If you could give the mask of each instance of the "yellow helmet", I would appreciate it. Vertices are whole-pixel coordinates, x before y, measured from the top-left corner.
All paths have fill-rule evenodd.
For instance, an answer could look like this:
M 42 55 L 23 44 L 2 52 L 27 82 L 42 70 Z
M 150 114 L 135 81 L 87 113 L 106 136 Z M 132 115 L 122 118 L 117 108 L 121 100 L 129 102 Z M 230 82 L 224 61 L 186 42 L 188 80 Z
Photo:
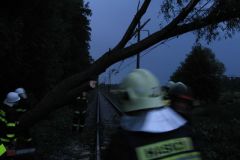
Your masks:
M 123 112 L 127 112 L 140 110 L 144 109 L 155 108 L 166 105 L 163 103 L 162 98 L 160 91 L 160 84 L 156 77 L 150 72 L 148 70 L 144 69 L 135 69 L 135 70 L 127 75 L 123 80 L 120 85 L 120 101 L 121 103 L 120 108 Z

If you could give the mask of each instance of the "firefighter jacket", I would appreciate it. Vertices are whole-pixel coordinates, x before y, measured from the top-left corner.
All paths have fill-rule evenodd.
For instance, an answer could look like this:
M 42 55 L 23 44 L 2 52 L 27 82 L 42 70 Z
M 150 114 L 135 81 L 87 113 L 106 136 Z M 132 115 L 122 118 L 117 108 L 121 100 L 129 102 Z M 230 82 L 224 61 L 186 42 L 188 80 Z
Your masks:
M 16 114 L 17 118 L 16 116 L 16 122 L 18 123 L 21 116 L 28 111 L 30 107 L 28 99 L 21 99 L 17 105 L 15 105 Z
M 21 99 L 17 105 L 16 106 L 16 112 L 24 114 L 22 113 L 24 113 L 30 108 L 29 103 L 27 99 Z
M 0 133 L 0 160 L 3 159 L 4 155 L 4 154 L 6 151 L 6 149 L 3 143 L 2 142 L 3 137 L 5 137 L 6 125 L 7 121 L 6 120 L 6 115 L 4 110 L 0 109 L 0 130 L 1 128 Z
M 73 109 L 75 109 L 73 110 L 80 114 L 81 113 L 86 111 L 88 104 L 88 102 L 87 97 L 81 96 L 80 96 L 76 98 Z
M 171 160 L 201 160 L 199 152 L 195 149 L 196 147 L 192 140 L 191 135 L 190 129 L 185 120 L 179 115 L 170 108 L 168 107 L 157 109 L 153 109 L 147 112 L 143 112 L 139 115 L 135 116 L 123 116 L 121 122 L 121 128 L 117 133 L 113 135 L 112 140 L 104 156 L 105 160 Z
M 6 120 L 5 122 L 4 131 L 2 135 L 1 136 L 1 140 L 3 143 L 7 145 L 11 144 L 16 141 L 16 128 L 17 114 L 15 106 L 11 107 L 7 106 L 8 105 L 3 105 L 2 110 L 4 111 L 5 115 L 5 120 Z

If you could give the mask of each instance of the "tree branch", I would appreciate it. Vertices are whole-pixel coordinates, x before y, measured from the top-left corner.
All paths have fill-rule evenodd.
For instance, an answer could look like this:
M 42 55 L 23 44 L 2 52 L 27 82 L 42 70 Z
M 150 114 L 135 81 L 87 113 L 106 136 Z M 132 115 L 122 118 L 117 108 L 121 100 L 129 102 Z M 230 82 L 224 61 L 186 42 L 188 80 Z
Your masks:
M 187 5 L 187 6 L 183 8 L 181 12 L 179 13 L 177 17 L 172 20 L 168 25 L 164 27 L 161 31 L 166 32 L 169 30 L 170 30 L 174 27 L 175 27 L 189 15 L 189 14 L 198 3 L 201 0 L 191 0 Z
M 133 33 L 137 25 L 142 17 L 145 13 L 151 1 L 152 0 L 145 0 L 139 11 L 137 12 L 128 28 L 121 40 L 114 49 L 119 49 L 123 48 L 132 37 L 133 35 Z

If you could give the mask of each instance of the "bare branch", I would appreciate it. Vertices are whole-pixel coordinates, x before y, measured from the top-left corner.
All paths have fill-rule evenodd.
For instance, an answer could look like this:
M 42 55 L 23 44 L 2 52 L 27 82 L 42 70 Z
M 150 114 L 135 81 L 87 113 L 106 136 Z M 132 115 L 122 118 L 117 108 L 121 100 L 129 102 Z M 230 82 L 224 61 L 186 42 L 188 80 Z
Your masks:
M 169 30 L 176 26 L 177 25 L 187 17 L 188 15 L 199 2 L 201 0 L 191 0 L 186 7 L 182 9 L 182 10 L 177 17 L 172 20 L 169 24 L 162 29 L 163 30 Z
M 137 28 L 134 32 L 131 37 L 132 37 L 138 33 L 138 32 L 142 30 L 142 29 L 151 19 L 150 18 L 139 27 L 141 28 Z
M 117 56 L 115 56 L 115 61 L 118 61 L 132 56 L 141 52 L 147 48 L 148 48 L 164 40 L 177 36 L 181 35 L 188 32 L 193 31 L 198 29 L 203 28 L 210 25 L 214 25 L 224 21 L 229 20 L 236 18 L 238 18 L 238 16 L 240 13 L 224 14 L 224 12 L 220 13 L 209 14 L 209 16 L 199 20 L 195 20 L 194 22 L 186 24 L 180 26 L 176 26 L 175 28 L 170 31 L 167 31 L 163 29 L 153 34 L 139 42 L 121 50 L 121 53 L 117 54 Z
M 132 37 L 133 35 L 133 33 L 137 25 L 142 17 L 145 13 L 151 1 L 152 0 L 145 0 L 139 11 L 137 12 L 128 28 L 121 40 L 114 49 L 119 49 L 123 48 Z

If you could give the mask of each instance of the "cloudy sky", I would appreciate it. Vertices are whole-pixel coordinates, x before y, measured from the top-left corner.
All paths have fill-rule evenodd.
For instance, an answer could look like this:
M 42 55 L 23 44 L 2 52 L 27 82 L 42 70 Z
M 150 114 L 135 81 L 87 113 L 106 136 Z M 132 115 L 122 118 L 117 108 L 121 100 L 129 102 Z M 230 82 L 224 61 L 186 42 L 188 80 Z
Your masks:
M 90 52 L 94 59 L 98 58 L 110 48 L 113 48 L 121 38 L 136 12 L 137 8 L 138 0 L 88 0 L 93 14 L 91 18 L 91 26 L 92 30 L 91 35 L 92 40 L 90 44 L 91 47 Z M 140 65 L 142 68 L 146 68 L 152 71 L 159 79 L 162 84 L 166 83 L 171 75 L 185 58 L 190 51 L 195 42 L 195 38 L 192 32 L 168 41 L 161 45 L 159 45 L 155 48 L 151 48 L 141 53 L 142 54 Z M 232 39 L 222 40 L 211 42 L 209 45 L 202 41 L 203 46 L 210 48 L 216 55 L 217 59 L 218 59 L 225 64 L 226 70 L 225 74 L 231 76 L 240 76 L 240 62 L 239 64 L 240 56 L 240 34 L 236 34 Z M 115 83 L 119 82 L 125 75 L 136 67 L 136 57 L 132 57 L 110 67 L 106 72 L 101 75 L 100 81 L 108 81 L 109 70 L 114 69 L 119 69 L 120 72 L 116 74 L 111 74 L 111 81 Z M 143 17 L 142 22 L 144 22 L 149 18 L 151 18 L 150 22 L 143 29 L 153 33 L 159 29 L 159 25 L 160 19 L 158 15 L 160 1 L 156 0 L 153 0 L 145 16 Z M 148 32 L 144 31 L 140 34 L 143 37 L 147 36 Z M 137 39 L 133 39 L 129 43 L 135 43 Z

